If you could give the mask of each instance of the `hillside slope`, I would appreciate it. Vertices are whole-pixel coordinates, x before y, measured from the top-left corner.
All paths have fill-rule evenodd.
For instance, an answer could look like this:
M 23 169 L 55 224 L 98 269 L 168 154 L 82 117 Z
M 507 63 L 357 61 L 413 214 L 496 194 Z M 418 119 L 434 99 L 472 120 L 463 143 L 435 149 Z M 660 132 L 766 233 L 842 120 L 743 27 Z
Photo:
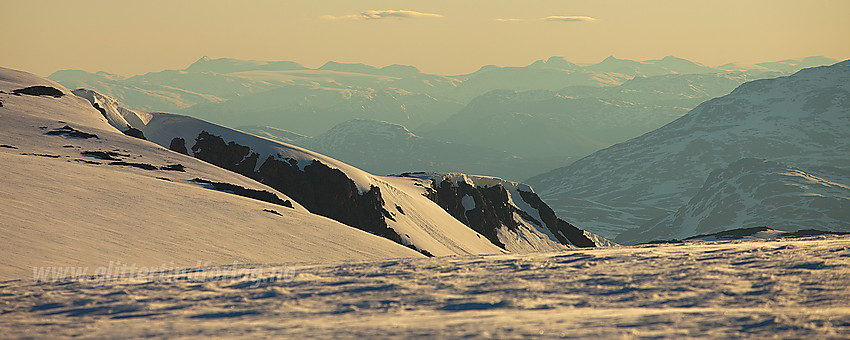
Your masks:
M 702 187 L 687 204 L 679 208 L 676 212 L 642 227 L 630 230 L 620 235 L 618 239 L 633 242 L 646 242 L 654 240 L 683 239 L 694 235 L 715 233 L 734 227 L 749 227 L 768 226 L 775 229 L 788 230 L 814 229 L 828 231 L 850 232 L 850 170 L 831 167 L 815 167 L 803 169 L 765 160 L 746 158 L 736 161 L 725 168 L 716 170 L 711 173 Z
M 228 264 L 235 263 L 318 262 L 422 256 L 407 248 L 310 212 L 287 195 L 248 178 L 119 132 L 87 101 L 56 83 L 19 71 L 0 68 L 0 168 L 3 172 L 3 183 L 0 187 L 0 255 L 4 260 L 0 266 L 0 279 L 29 278 L 36 266 L 105 266 L 114 261 L 141 266 L 195 266 L 199 263 Z
M 570 209 L 570 222 L 606 236 L 613 236 L 671 213 L 687 203 L 700 190 L 710 172 L 725 167 L 742 158 L 762 158 L 804 168 L 816 166 L 850 167 L 850 60 L 833 65 L 802 70 L 791 76 L 745 83 L 728 95 L 705 102 L 684 116 L 652 132 L 599 151 L 572 164 L 532 178 L 528 181 L 559 212 Z M 609 209 L 596 209 L 598 205 Z

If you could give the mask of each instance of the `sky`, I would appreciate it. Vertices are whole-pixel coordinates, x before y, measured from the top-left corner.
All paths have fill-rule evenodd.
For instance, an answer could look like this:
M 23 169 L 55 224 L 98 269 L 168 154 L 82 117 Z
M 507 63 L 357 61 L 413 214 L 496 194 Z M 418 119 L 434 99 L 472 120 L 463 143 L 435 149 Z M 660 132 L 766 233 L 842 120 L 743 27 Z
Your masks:
M 113 0 L 39 1 L 0 0 L 3 16 L 0 22 L 0 65 L 46 76 L 59 69 L 82 69 L 90 72 L 103 71 L 127 76 L 166 69 L 182 69 L 203 56 L 261 60 L 292 60 L 308 67 L 318 67 L 328 61 L 364 63 L 380 67 L 392 64 L 414 65 L 424 72 L 449 75 L 473 72 L 484 65 L 520 66 L 555 55 L 576 63 L 596 63 L 611 55 L 621 59 L 646 60 L 672 55 L 713 66 L 730 62 L 753 63 L 819 55 L 841 60 L 850 58 L 850 19 L 850 1 L 846 0 L 427 0 L 412 1 L 342 0 L 252 0 L 230 1 L 206 0 L 176 0 L 117 1 Z

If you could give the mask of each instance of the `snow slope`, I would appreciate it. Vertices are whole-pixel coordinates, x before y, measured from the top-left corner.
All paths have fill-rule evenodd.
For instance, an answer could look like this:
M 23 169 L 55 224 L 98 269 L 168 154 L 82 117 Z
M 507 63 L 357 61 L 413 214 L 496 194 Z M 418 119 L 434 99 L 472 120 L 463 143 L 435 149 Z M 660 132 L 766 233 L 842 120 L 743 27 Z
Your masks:
M 112 338 L 172 338 L 197 337 L 258 338 L 441 338 L 488 339 L 493 338 L 652 339 L 715 338 L 845 339 L 850 336 L 850 235 L 771 241 L 688 242 L 683 244 L 570 250 L 552 253 L 515 254 L 370 261 L 320 265 L 260 265 L 218 268 L 198 268 L 191 273 L 156 273 L 113 281 L 111 277 L 95 277 L 91 280 L 34 282 L 27 280 L 0 283 L 0 333 L 9 338 L 75 337 Z M 240 272 L 252 275 L 233 277 Z
M 700 189 L 711 171 L 725 167 L 741 158 L 763 158 L 802 168 L 825 165 L 843 168 L 850 167 L 850 85 L 850 60 L 833 65 L 802 70 L 791 76 L 745 83 L 728 95 L 705 102 L 684 116 L 652 132 L 599 151 L 572 164 L 535 177 L 527 181 L 561 214 L 570 209 L 569 222 L 605 236 L 612 236 L 662 217 L 686 204 Z M 609 211 L 593 208 L 597 206 L 613 207 Z
M 2 68 L 0 74 L 0 165 L 4 177 L 0 181 L 0 278 L 27 278 L 35 266 L 96 266 L 118 261 L 146 266 L 174 263 L 178 265 L 192 265 L 199 261 L 216 263 L 293 261 L 316 262 L 422 256 L 407 248 L 309 212 L 285 194 L 248 178 L 119 132 L 87 101 L 58 84 L 23 72 Z M 215 189 L 214 185 L 195 182 L 195 178 L 245 188 L 277 197 L 278 203 L 258 200 Z M 40 95 L 13 95 L 13 91 L 32 86 L 47 86 L 62 92 L 60 97 Z M 123 123 L 132 116 L 110 116 L 109 121 Z
M 699 192 L 685 205 L 672 214 L 646 226 L 628 231 L 621 236 L 635 242 L 670 239 L 683 239 L 694 235 L 714 233 L 732 228 L 768 226 L 776 229 L 787 230 L 813 229 L 850 232 L 850 172 L 846 169 L 823 167 L 800 169 L 765 160 L 746 158 L 733 163 L 726 168 L 712 172 Z
M 345 196 L 340 200 L 341 204 L 352 203 L 356 206 L 335 206 L 334 202 L 314 202 L 308 209 L 361 229 L 394 239 L 405 245 L 410 245 L 428 254 L 435 255 L 498 253 L 503 251 L 460 222 L 422 195 L 422 185 L 420 180 L 408 178 L 391 178 L 376 176 L 334 159 L 299 147 L 262 138 L 187 116 L 123 109 L 118 111 L 114 105 L 103 105 L 107 111 L 106 116 L 124 118 L 110 118 L 110 122 L 131 122 L 133 127 L 142 131 L 147 139 L 162 146 L 172 148 L 175 139 L 180 139 L 188 154 L 201 158 L 262 181 L 274 187 L 274 182 L 286 176 L 268 169 L 278 166 L 296 163 L 297 171 L 309 174 L 308 166 L 320 163 L 330 171 L 337 170 L 344 174 L 343 182 L 351 180 L 357 191 L 332 193 L 334 197 Z M 377 216 L 350 216 L 347 210 L 363 208 L 355 196 L 377 195 Z M 205 159 L 207 144 L 202 148 L 198 142 L 204 133 L 222 139 L 222 147 L 232 147 L 232 149 L 211 151 L 213 159 Z M 245 156 L 238 156 L 233 163 L 215 157 L 219 154 L 230 154 L 235 149 L 244 150 Z M 97 102 L 115 102 L 113 99 L 92 92 L 90 98 L 95 98 Z M 300 191 L 317 191 L 314 186 Z M 284 183 L 282 187 L 298 184 Z M 326 190 L 340 190 L 329 186 Z M 369 212 L 353 212 L 360 215 Z M 366 225 L 376 223 L 384 225 Z

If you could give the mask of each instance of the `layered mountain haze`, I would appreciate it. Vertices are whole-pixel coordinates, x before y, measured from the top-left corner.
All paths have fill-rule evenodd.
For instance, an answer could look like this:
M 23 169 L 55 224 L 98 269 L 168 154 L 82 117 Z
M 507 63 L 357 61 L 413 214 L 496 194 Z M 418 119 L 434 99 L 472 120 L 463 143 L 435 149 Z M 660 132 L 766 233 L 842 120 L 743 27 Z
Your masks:
M 600 63 L 589 66 L 585 68 L 595 72 L 619 74 L 631 77 L 641 76 L 648 77 L 669 74 L 689 74 L 716 73 L 717 69 L 680 58 L 671 56 L 667 56 L 659 60 L 637 61 L 622 59 L 618 59 L 613 56 L 609 56 Z
M 600 149 L 656 129 L 683 115 L 703 101 L 726 94 L 742 83 L 769 74 L 765 72 L 754 73 L 736 72 L 735 73 L 691 74 L 684 75 L 676 74 L 648 77 L 636 77 L 618 86 L 602 87 L 570 86 L 557 91 L 539 90 L 521 92 L 502 90 L 492 91 L 475 99 L 458 113 L 422 134 L 433 138 L 471 145 L 488 145 L 520 156 L 528 162 L 546 168 L 562 166 Z M 525 178 L 535 175 L 518 168 L 494 173 L 511 178 Z
M 297 145 L 329 155 L 370 172 L 378 174 L 396 174 L 409 171 L 413 169 L 432 172 L 445 171 L 475 174 L 506 173 L 533 174 L 549 163 L 527 159 L 514 154 L 485 147 L 459 143 L 453 143 L 417 135 L 401 125 L 383 121 L 357 119 L 341 123 L 324 133 L 315 137 L 295 139 L 289 142 Z M 267 133 L 268 129 L 255 129 L 248 132 Z
M 259 93 L 233 98 L 225 102 L 200 104 L 179 111 L 184 114 L 226 125 L 271 125 L 310 135 L 317 135 L 331 128 L 335 125 L 351 119 L 371 119 L 388 121 L 415 127 L 427 123 L 434 124 L 446 118 L 461 107 L 460 103 L 441 101 L 427 94 L 417 93 L 395 88 L 376 89 L 368 88 L 355 88 L 333 83 L 324 83 L 307 86 L 283 86 Z
M 715 231 L 719 228 L 731 229 L 750 226 L 754 223 L 769 222 L 784 230 L 806 229 L 808 224 L 823 226 L 830 230 L 846 230 L 850 224 L 845 214 L 835 214 L 832 209 L 817 209 L 789 208 L 809 206 L 812 200 L 803 195 L 779 205 L 771 201 L 774 194 L 757 196 L 764 201 L 753 204 L 789 211 L 807 212 L 794 218 L 777 213 L 775 218 L 752 216 L 756 211 L 747 212 L 747 205 L 717 202 L 711 203 L 717 210 L 712 222 L 684 221 L 683 217 L 696 211 L 702 198 L 695 198 L 703 185 L 712 186 L 705 180 L 712 171 L 725 168 L 742 158 L 756 157 L 783 163 L 800 171 L 828 166 L 844 169 L 850 168 L 850 94 L 847 87 L 850 82 L 850 62 L 846 61 L 833 65 L 802 70 L 791 76 L 745 83 L 728 95 L 705 102 L 684 116 L 665 126 L 644 135 L 599 151 L 566 167 L 557 169 L 529 180 L 558 212 L 571 211 L 570 222 L 606 236 L 622 234 L 617 240 L 623 242 L 633 242 L 647 239 L 631 237 L 663 222 L 653 221 L 674 213 L 683 225 L 663 226 L 671 236 L 698 229 Z M 752 186 L 769 188 L 772 176 L 753 176 L 740 196 L 748 198 Z M 830 206 L 844 207 L 847 196 L 841 192 L 844 179 L 839 175 Z M 711 227 L 698 227 L 692 223 L 713 223 Z M 729 190 L 742 184 L 727 183 Z M 636 227 L 642 231 L 626 232 Z M 724 176 L 731 180 L 738 176 Z
M 181 113 L 227 126 L 268 126 L 302 135 L 342 140 L 351 135 L 334 136 L 346 122 L 356 119 L 382 121 L 403 126 L 420 137 L 490 150 L 512 155 L 497 163 L 492 162 L 492 152 L 483 152 L 481 159 L 472 159 L 468 167 L 421 154 L 399 158 L 399 164 L 424 165 L 420 170 L 473 172 L 515 179 L 527 178 L 544 170 L 563 166 L 592 152 L 650 131 L 675 119 L 705 100 L 726 94 L 742 82 L 785 74 L 806 65 L 830 62 L 824 57 L 770 64 L 721 69 L 673 57 L 646 61 L 631 61 L 610 57 L 595 65 L 581 66 L 559 57 L 536 61 L 524 67 L 485 66 L 473 73 L 454 76 L 426 74 L 412 66 L 392 65 L 380 68 L 364 64 L 331 62 L 314 69 L 292 62 L 273 62 L 204 57 L 182 70 L 169 70 L 125 78 L 100 72 L 95 74 L 69 70 L 56 72 L 49 77 L 73 88 L 88 88 L 117 99 L 129 108 Z M 368 162 L 351 159 L 347 150 L 323 149 L 325 153 L 380 173 L 397 168 L 381 166 L 367 167 Z M 375 144 L 377 140 L 361 138 L 360 142 Z M 363 146 L 352 145 L 353 149 L 367 149 Z M 298 142 L 287 136 L 286 142 Z M 448 168 L 436 168 L 444 163 Z M 479 171 L 483 166 L 491 171 Z

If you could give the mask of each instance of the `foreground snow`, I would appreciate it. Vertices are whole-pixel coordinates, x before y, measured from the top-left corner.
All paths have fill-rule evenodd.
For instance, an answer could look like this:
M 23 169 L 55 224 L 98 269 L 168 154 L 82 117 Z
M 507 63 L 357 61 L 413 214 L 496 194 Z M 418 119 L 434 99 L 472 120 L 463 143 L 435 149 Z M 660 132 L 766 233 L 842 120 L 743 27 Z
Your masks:
M 443 257 L 301 266 L 268 265 L 200 270 L 179 274 L 148 275 L 142 280 L 108 281 L 101 277 L 80 281 L 35 283 L 30 280 L 0 282 L 0 331 L 4 336 L 169 337 L 205 336 L 354 338 L 359 337 L 492 337 L 515 338 L 532 336 L 582 338 L 643 337 L 766 338 L 847 338 L 850 332 L 850 239 L 847 235 L 799 239 L 711 242 L 573 250 L 551 253 Z M 233 274 L 245 275 L 232 281 Z

